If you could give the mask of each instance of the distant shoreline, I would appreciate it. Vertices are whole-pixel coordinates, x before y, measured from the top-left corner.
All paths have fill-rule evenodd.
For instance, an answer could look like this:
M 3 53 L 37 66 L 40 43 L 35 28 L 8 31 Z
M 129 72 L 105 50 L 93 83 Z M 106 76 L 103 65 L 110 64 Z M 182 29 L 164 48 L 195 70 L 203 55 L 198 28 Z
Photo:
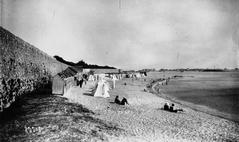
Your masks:
M 150 84 L 151 88 L 150 86 L 149 91 L 157 96 L 172 102 L 179 104 L 183 106 L 188 107 L 196 111 L 202 112 L 210 115 L 225 119 L 231 121 L 232 121 L 239 124 L 239 119 L 238 119 L 229 118 L 228 115 L 232 115 L 224 112 L 221 112 L 215 109 L 213 109 L 203 105 L 198 105 L 190 102 L 179 100 L 175 98 L 171 97 L 166 94 L 159 91 L 159 83 L 163 82 L 158 80 L 160 79 L 154 79 Z M 237 116 L 233 117 L 235 118 Z
M 177 69 L 173 70 L 175 69 L 172 70 L 170 69 L 164 69 L 166 70 L 152 71 L 150 72 L 239 72 L 239 70 L 226 70 L 220 69 L 216 70 L 212 69 L 208 69 L 196 70 L 198 69 L 192 70 L 194 69 L 190 70 L 184 70 L 186 69 L 181 70 Z

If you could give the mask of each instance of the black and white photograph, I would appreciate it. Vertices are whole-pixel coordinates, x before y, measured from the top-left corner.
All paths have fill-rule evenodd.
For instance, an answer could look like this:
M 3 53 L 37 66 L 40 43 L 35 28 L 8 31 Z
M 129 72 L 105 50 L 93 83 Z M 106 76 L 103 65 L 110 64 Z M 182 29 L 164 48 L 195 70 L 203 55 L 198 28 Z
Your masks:
M 239 142 L 239 0 L 0 0 L 0 142 Z

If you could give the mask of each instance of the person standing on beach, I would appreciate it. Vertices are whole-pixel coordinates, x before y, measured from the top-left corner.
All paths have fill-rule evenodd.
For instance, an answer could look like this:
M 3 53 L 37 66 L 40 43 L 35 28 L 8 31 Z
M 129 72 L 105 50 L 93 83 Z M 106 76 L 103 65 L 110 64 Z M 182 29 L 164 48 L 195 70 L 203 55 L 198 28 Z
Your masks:
M 85 74 L 83 74 L 83 82 L 85 82 L 85 86 L 88 80 L 88 76 Z
M 80 79 L 79 83 L 81 89 L 84 81 L 82 77 L 81 80 Z

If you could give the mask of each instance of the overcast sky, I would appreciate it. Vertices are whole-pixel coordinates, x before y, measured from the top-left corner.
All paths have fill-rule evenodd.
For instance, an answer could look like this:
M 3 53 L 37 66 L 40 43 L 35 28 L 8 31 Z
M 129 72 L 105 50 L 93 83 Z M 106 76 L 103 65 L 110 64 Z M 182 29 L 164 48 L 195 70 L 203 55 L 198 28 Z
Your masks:
M 230 68 L 239 67 L 239 0 L 1 0 L 1 26 L 52 56 L 57 55 L 61 56 L 67 60 L 76 62 L 82 59 L 89 63 L 103 65 L 110 65 L 125 69 L 156 68 L 191 68 L 196 67 L 211 68 L 218 67 L 222 68 L 226 67 Z

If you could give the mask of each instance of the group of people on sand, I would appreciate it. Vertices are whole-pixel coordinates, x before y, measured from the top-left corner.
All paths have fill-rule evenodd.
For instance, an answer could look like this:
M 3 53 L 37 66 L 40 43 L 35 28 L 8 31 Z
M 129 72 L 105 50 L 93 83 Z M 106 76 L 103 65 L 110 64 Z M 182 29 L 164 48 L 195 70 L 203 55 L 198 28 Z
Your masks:
M 170 103 L 165 103 L 164 107 L 163 108 L 164 110 L 177 113 L 179 111 L 183 111 L 183 109 L 176 109 L 174 108 L 174 104 L 172 103 L 170 107 L 169 104 Z
M 74 77 L 74 79 L 76 82 L 76 86 L 80 86 L 81 89 L 84 82 L 85 84 L 85 86 L 88 80 L 88 75 L 86 74 L 81 75 L 83 76 L 78 77 Z
M 163 110 L 165 110 L 171 112 L 175 112 L 176 113 L 180 111 L 183 111 L 183 109 L 176 109 L 174 108 L 174 104 L 172 103 L 170 107 L 169 103 L 165 103 L 164 108 L 163 106 Z M 120 102 L 119 97 L 120 96 L 116 96 L 114 102 L 115 103 L 119 105 L 127 105 L 125 104 L 129 105 L 129 104 L 126 98 L 124 96 L 123 98 Z
M 126 98 L 124 96 L 123 98 L 120 102 L 119 97 L 120 96 L 116 96 L 115 100 L 114 101 L 115 103 L 120 105 L 124 105 L 128 104 L 129 106 L 129 104 Z
M 182 113 L 183 111 L 183 109 L 174 108 L 174 103 L 171 104 L 171 107 L 168 102 L 166 102 L 163 107 L 164 108 L 162 109 L 167 111 L 176 113 L 181 111 Z M 114 102 L 115 103 L 119 105 L 127 105 L 125 104 L 129 105 L 129 104 L 126 98 L 124 96 L 123 98 L 120 102 L 119 97 L 120 96 L 116 96 Z M 167 82 L 170 80 L 168 79 L 163 80 L 166 81 L 166 86 L 167 84 Z M 126 83 L 123 84 L 126 85 Z

